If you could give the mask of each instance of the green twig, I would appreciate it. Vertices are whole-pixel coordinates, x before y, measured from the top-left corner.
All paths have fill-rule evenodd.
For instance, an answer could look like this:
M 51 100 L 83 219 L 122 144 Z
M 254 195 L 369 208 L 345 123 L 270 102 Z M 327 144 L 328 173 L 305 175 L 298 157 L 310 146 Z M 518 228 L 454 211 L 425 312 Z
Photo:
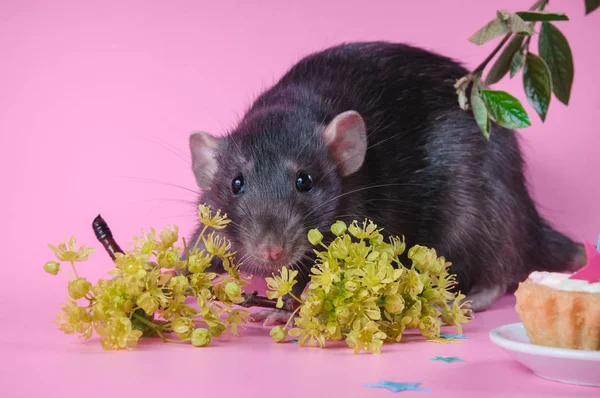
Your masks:
M 503 38 L 489 55 L 473 70 L 469 76 L 469 80 L 472 80 L 473 77 L 484 70 L 490 62 L 495 56 L 503 47 L 513 34 L 513 32 L 506 34 Z M 530 11 L 543 10 L 547 4 L 549 0 L 538 0 L 534 5 L 529 8 Z M 527 45 L 532 35 L 527 38 Z
M 153 329 L 161 339 L 162 341 L 166 341 L 170 339 L 165 338 L 161 331 L 159 327 L 148 321 L 143 317 L 133 312 L 133 316 L 139 321 L 149 327 Z

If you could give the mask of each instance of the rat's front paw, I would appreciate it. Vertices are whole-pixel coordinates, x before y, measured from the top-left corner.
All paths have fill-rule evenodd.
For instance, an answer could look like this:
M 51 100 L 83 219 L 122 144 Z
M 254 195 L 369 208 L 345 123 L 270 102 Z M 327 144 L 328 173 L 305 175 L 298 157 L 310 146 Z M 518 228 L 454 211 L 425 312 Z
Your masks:
M 273 310 L 263 310 L 251 315 L 253 321 L 257 322 L 264 321 L 262 326 L 269 327 L 287 323 L 287 322 L 292 314 L 292 312 L 287 311 L 279 309 Z

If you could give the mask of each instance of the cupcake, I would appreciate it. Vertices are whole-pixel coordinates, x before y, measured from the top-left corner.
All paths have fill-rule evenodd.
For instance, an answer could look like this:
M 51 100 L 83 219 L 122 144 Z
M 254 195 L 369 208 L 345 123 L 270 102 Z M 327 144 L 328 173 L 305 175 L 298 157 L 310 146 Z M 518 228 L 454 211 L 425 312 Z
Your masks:
M 600 254 L 589 242 L 584 242 L 587 255 L 587 265 L 573 274 L 536 271 L 530 274 L 527 280 L 519 284 L 518 288 L 515 293 L 516 299 L 516 311 L 522 322 L 531 343 L 551 347 L 596 351 L 600 349 Z

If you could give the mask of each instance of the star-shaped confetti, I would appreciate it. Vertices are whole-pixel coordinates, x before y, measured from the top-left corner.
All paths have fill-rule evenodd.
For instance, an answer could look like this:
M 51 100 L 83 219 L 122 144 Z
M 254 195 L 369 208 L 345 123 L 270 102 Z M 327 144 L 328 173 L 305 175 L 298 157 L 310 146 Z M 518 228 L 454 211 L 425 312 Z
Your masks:
M 286 341 L 289 343 L 297 343 L 298 341 L 298 339 L 291 339 Z
M 436 361 L 448 363 L 461 362 L 467 362 L 457 357 L 437 356 L 433 358 L 432 357 L 431 361 Z
M 394 392 L 407 391 L 419 391 L 430 392 L 430 390 L 420 387 L 421 383 L 401 383 L 383 380 L 381 380 L 377 383 L 365 384 L 366 387 L 373 388 L 384 388 Z
M 460 341 L 456 339 L 446 338 L 432 338 L 434 339 L 429 339 L 426 341 L 432 342 L 444 344 L 457 343 L 461 343 Z
M 441 335 L 440 333 L 440 338 L 447 339 L 464 339 L 468 338 L 464 335 L 462 334 L 452 334 L 442 333 Z

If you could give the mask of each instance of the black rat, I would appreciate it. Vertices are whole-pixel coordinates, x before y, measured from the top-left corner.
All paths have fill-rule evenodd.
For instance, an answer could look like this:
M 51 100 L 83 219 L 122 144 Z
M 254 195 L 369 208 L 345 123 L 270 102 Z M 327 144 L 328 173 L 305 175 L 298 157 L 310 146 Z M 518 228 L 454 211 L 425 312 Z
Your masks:
M 468 72 L 461 64 L 442 55 L 404 44 L 385 42 L 357 42 L 337 45 L 309 55 L 298 62 L 275 84 L 256 99 L 236 126 L 226 136 L 218 138 L 203 132 L 191 133 L 190 140 L 192 166 L 201 194 L 200 202 L 222 210 L 232 221 L 224 231 L 242 263 L 241 271 L 265 277 L 285 266 L 299 270 L 299 282 L 294 289 L 298 295 L 306 285 L 314 255 L 307 237 L 308 229 L 317 228 L 330 240 L 329 228 L 335 221 L 372 220 L 388 235 L 404 236 L 408 247 L 417 244 L 432 247 L 452 263 L 451 272 L 457 275 L 457 289 L 466 294 L 476 312 L 484 310 L 534 270 L 569 271 L 579 268 L 585 260 L 581 245 L 556 230 L 540 216 L 529 194 L 523 171 L 524 163 L 515 132 L 494 124 L 489 141 L 484 138 L 471 113 L 459 108 L 453 84 Z M 285 320 L 287 315 L 276 311 L 266 318 L 266 326 Z M 214 264 L 211 269 L 221 272 L 220 264 Z M 191 238 L 195 242 L 201 227 Z

